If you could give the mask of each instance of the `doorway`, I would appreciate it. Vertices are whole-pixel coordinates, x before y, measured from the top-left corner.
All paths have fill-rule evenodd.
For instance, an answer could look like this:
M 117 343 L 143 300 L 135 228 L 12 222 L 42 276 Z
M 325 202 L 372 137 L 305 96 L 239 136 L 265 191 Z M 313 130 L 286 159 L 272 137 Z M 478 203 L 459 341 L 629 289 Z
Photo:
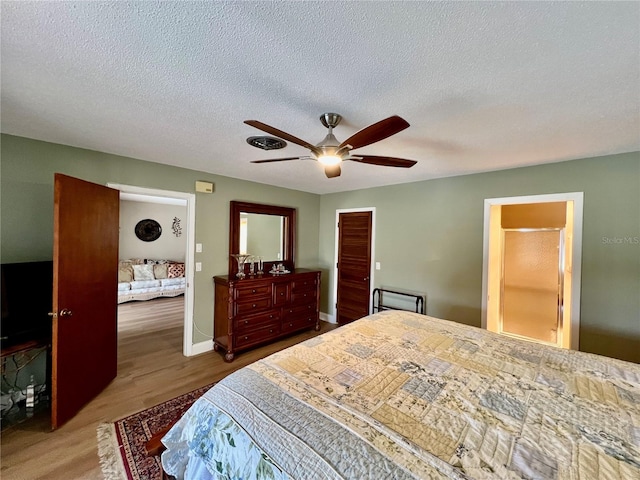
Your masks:
M 179 204 L 186 206 L 186 217 L 180 228 L 184 236 L 185 248 L 184 256 L 185 260 L 185 276 L 186 284 L 184 296 L 183 319 L 183 355 L 191 356 L 201 352 L 195 352 L 193 342 L 193 325 L 194 295 L 193 291 L 194 269 L 195 210 L 195 195 L 190 193 L 151 189 L 126 185 L 108 184 L 109 187 L 119 190 L 121 199 L 152 203 Z
M 368 315 L 371 311 L 371 286 L 373 282 L 374 237 L 375 225 L 375 208 L 336 210 L 336 248 L 335 253 L 336 263 L 334 289 L 336 320 L 338 324 L 345 324 Z
M 506 198 L 485 200 L 485 223 L 483 271 L 482 327 L 501 334 L 566 348 L 579 349 L 580 270 L 582 223 L 582 193 L 561 194 Z

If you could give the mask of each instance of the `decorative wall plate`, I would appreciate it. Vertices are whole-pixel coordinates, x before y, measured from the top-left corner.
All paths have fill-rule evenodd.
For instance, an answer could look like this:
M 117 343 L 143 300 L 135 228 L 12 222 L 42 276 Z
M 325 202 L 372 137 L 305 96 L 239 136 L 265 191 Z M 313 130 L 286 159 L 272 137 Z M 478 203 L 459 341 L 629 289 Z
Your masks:
M 135 233 L 138 238 L 143 241 L 148 242 L 154 241 L 158 239 L 162 233 L 162 229 L 160 225 L 157 221 L 150 219 L 145 219 L 138 222 L 135 227 Z

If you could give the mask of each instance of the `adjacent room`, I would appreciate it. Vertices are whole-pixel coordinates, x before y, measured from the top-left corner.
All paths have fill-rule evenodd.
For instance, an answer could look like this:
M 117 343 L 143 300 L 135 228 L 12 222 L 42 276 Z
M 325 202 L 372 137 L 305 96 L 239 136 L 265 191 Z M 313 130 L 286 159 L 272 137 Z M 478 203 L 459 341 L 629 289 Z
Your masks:
M 408 478 L 639 478 L 640 467 L 640 3 L 623 1 L 477 2 L 243 1 L 111 1 L 1 2 L 0 262 L 2 266 L 1 472 L 6 479 Z

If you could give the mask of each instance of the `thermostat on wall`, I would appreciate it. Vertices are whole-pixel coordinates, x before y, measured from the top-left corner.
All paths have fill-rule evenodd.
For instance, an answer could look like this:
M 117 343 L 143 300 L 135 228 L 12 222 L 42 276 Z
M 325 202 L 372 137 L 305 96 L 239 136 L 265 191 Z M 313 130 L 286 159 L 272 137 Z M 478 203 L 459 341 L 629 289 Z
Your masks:
M 195 188 L 196 192 L 207 193 L 213 193 L 214 184 L 210 182 L 199 181 L 195 181 Z

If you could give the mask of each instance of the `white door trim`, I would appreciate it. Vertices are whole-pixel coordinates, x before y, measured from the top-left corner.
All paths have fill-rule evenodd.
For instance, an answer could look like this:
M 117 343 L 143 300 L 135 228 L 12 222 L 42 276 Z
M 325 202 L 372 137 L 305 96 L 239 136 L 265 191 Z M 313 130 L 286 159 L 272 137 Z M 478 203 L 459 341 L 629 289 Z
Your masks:
M 195 202 L 196 198 L 195 194 L 189 193 L 155 189 L 127 185 L 108 183 L 107 186 L 118 190 L 122 193 L 164 199 L 170 199 L 186 201 L 187 216 L 186 227 L 184 231 L 186 239 L 185 266 L 185 272 L 186 280 L 184 314 L 183 343 L 183 355 L 190 356 L 200 353 L 193 351 L 194 283 L 195 221 Z
M 333 311 L 332 315 L 327 314 L 326 319 L 331 323 L 337 323 L 337 311 L 336 307 L 337 303 L 338 271 L 337 262 L 338 264 L 339 235 L 339 231 L 338 227 L 339 217 L 341 213 L 372 212 L 371 247 L 370 282 L 370 299 L 372 294 L 374 282 L 375 247 L 376 225 L 376 207 L 363 207 L 361 208 L 337 209 L 335 219 L 335 232 L 333 282 L 333 307 L 328 309 Z M 369 302 L 369 314 L 371 314 L 371 302 Z
M 574 232 L 571 263 L 572 269 L 571 327 L 571 350 L 579 350 L 580 299 L 581 295 L 581 260 L 583 225 L 583 214 L 584 192 L 572 192 L 570 193 L 547 194 L 512 197 L 485 199 L 484 205 L 483 254 L 482 295 L 481 310 L 481 325 L 483 329 L 487 329 L 488 282 L 490 215 L 491 207 L 495 205 L 504 205 L 534 203 L 563 202 L 574 201 Z

